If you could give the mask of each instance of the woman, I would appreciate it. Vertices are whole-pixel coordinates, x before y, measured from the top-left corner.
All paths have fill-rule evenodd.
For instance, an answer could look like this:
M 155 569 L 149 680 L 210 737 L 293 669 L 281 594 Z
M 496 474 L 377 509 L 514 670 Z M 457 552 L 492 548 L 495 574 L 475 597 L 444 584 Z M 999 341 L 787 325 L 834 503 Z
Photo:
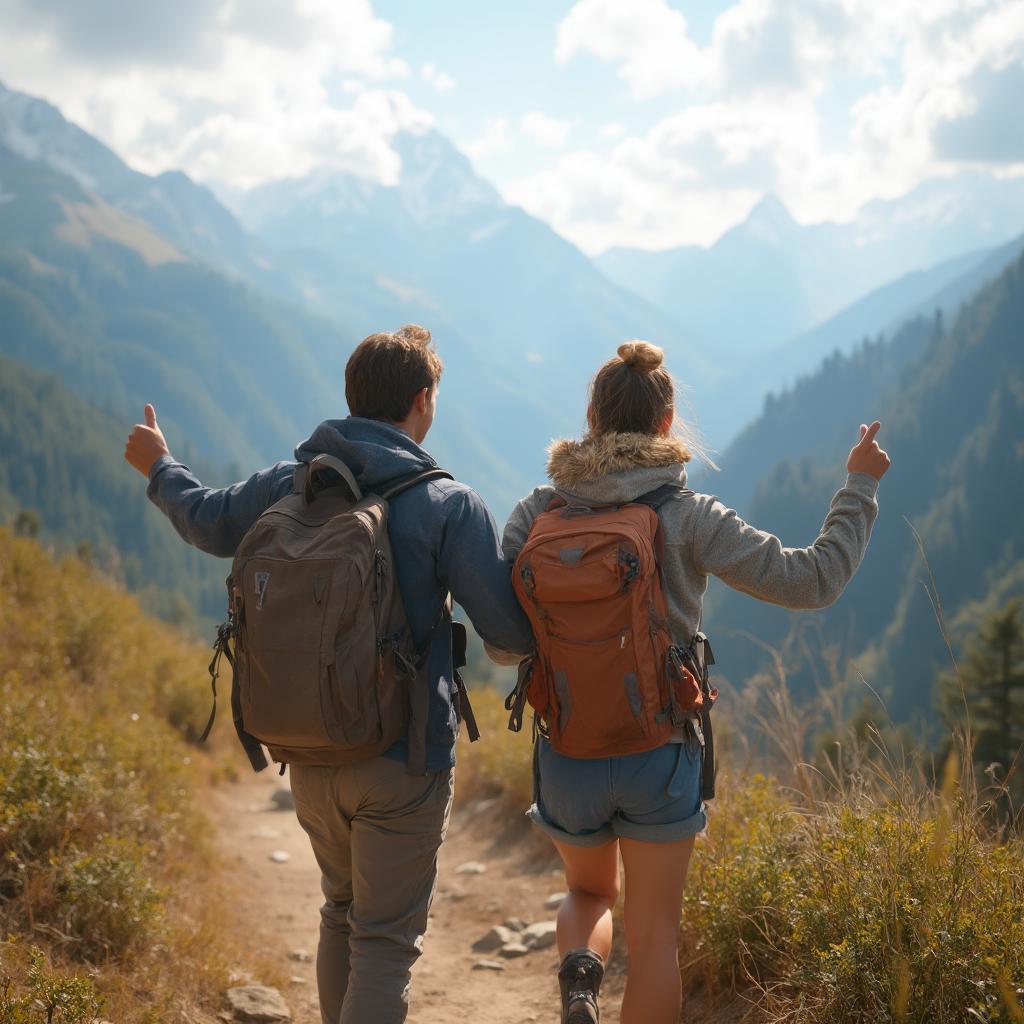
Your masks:
M 750 527 L 715 498 L 683 489 L 691 449 L 676 424 L 675 390 L 660 349 L 645 342 L 631 342 L 600 368 L 591 386 L 587 434 L 579 441 L 558 441 L 551 447 L 548 468 L 551 484 L 540 487 L 516 506 L 502 539 L 506 557 L 514 559 L 526 543 L 535 519 L 561 498 L 571 506 L 617 506 L 656 492 L 675 491 L 655 506 L 661 537 L 658 544 L 668 625 L 675 645 L 688 646 L 698 629 L 709 574 L 756 598 L 794 609 L 825 607 L 838 598 L 862 559 L 877 512 L 876 489 L 890 462 L 875 440 L 880 423 L 860 427 L 860 439 L 849 455 L 847 482 L 833 499 L 819 537 L 807 549 L 784 548 L 778 538 Z M 598 992 L 612 940 L 612 911 L 619 894 L 619 855 L 625 870 L 624 928 L 630 962 L 621 1018 L 623 1024 L 674 1024 L 680 1016 L 681 990 L 676 954 L 682 892 L 695 836 L 707 826 L 701 791 L 701 733 L 689 721 L 655 749 L 606 758 L 564 756 L 541 736 L 536 753 L 536 799 L 528 815 L 552 840 L 564 864 L 569 895 L 559 910 L 557 925 L 564 1024 L 592 1024 L 598 1020 Z

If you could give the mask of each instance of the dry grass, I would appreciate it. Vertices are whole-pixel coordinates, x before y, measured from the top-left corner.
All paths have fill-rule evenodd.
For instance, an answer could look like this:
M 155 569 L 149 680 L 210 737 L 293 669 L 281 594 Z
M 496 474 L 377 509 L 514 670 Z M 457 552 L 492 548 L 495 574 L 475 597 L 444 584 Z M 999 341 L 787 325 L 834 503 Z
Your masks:
M 208 713 L 206 678 L 207 650 L 140 612 L 137 602 L 74 557 L 55 564 L 37 544 L 0 530 L 0 823 L 0 928 L 9 941 L 0 944 L 0 1021 L 92 1021 L 91 991 L 103 1001 L 102 1016 L 122 1024 L 195 1020 L 202 1007 L 217 1008 L 230 968 L 245 961 L 223 915 L 224 889 L 198 794 L 211 776 L 229 775 L 233 761 L 222 747 L 200 755 L 189 741 Z M 45 1011 L 46 999 L 66 991 L 61 1010 Z
M 509 714 L 504 707 L 504 694 L 495 688 L 488 686 L 472 690 L 472 704 L 481 733 L 480 742 L 471 745 L 463 736 L 458 754 L 458 777 L 457 792 L 459 802 L 497 797 L 509 812 L 521 816 L 532 800 L 532 788 L 530 727 L 528 715 L 522 732 L 514 735 L 507 728 Z

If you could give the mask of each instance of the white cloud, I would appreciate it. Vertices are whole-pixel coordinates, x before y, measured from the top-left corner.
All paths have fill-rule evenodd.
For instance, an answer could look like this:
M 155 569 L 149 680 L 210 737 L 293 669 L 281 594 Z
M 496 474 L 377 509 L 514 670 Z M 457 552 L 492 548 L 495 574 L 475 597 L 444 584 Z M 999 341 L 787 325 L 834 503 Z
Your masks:
M 606 138 L 613 139 L 622 137 L 626 132 L 625 126 L 620 123 L 613 122 L 602 125 L 600 129 L 601 136 Z
M 393 181 L 400 165 L 389 141 L 398 129 L 422 127 L 433 119 L 388 83 L 408 78 L 409 66 L 392 53 L 393 26 L 376 16 L 368 0 L 300 0 L 288 5 L 266 0 L 188 0 L 161 53 L 154 53 L 161 40 L 150 40 L 146 51 L 124 41 L 148 39 L 154 28 L 148 21 L 177 17 L 145 4 L 132 5 L 116 51 L 101 33 L 82 33 L 80 5 L 41 0 L 0 0 L 6 30 L 0 37 L 0 62 L 7 85 L 50 99 L 69 118 L 105 141 L 141 170 L 152 172 L 179 167 L 196 176 L 242 187 L 279 177 L 301 175 L 318 166 L 335 167 L 381 181 Z M 96 0 L 102 8 L 114 0 Z
M 554 56 L 564 64 L 586 52 L 613 66 L 634 103 L 667 94 L 681 99 L 679 110 L 641 134 L 617 135 L 614 125 L 600 129 L 604 138 L 619 138 L 611 153 L 599 156 L 587 150 L 566 154 L 554 165 L 508 186 L 506 193 L 590 251 L 621 243 L 655 248 L 713 240 L 765 192 L 776 192 L 801 220 L 848 219 L 869 199 L 902 195 L 927 177 L 950 173 L 955 167 L 936 147 L 937 132 L 953 119 L 978 115 L 977 105 L 988 80 L 981 70 L 1000 70 L 1024 59 L 1024 0 L 886 0 L 737 0 L 716 19 L 707 44 L 699 47 L 690 37 L 684 17 L 662 0 L 578 0 L 558 26 Z M 1017 152 L 1002 145 L 995 152 Z
M 685 19 L 679 11 L 670 8 L 665 0 L 579 0 L 558 25 L 555 57 L 563 64 L 579 53 L 587 52 L 606 62 L 618 63 L 620 77 L 629 85 L 633 95 L 640 98 L 654 96 L 667 89 L 699 82 L 706 74 L 705 61 L 700 50 L 689 37 Z
M 508 117 L 497 117 L 486 120 L 482 133 L 474 139 L 459 146 L 472 160 L 477 161 L 497 153 L 510 149 L 512 144 L 510 133 L 510 123 Z
M 538 111 L 531 111 L 524 115 L 521 121 L 521 129 L 524 135 L 541 146 L 553 148 L 558 148 L 564 145 L 572 128 L 572 121 L 556 119 Z
M 434 87 L 437 92 L 444 93 L 452 90 L 455 86 L 455 80 L 448 74 L 440 70 L 433 63 L 426 63 L 421 67 L 420 72 L 422 78 Z

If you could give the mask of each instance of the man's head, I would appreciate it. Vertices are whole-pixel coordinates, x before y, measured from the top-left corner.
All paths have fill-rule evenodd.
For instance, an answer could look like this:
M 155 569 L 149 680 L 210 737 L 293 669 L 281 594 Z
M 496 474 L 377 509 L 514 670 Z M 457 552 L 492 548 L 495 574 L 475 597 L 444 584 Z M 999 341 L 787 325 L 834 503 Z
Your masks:
M 354 416 L 387 421 L 401 428 L 419 444 L 423 441 L 433 421 L 438 387 L 443 367 L 440 357 L 432 346 L 430 331 L 420 325 L 408 324 L 395 331 L 370 335 L 357 346 L 348 360 L 345 373 L 346 397 L 350 412 Z

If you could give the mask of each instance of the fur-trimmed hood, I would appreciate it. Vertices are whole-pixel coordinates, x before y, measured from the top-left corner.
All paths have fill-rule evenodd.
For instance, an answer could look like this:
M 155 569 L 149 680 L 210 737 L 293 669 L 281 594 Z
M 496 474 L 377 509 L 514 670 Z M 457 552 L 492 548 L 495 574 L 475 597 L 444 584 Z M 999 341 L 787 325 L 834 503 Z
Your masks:
M 606 433 L 598 435 L 588 434 L 579 440 L 558 440 L 549 447 L 548 474 L 552 483 L 558 490 L 593 501 L 631 500 L 669 482 L 686 482 L 685 463 L 690 459 L 690 453 L 683 441 L 676 437 L 635 433 Z

